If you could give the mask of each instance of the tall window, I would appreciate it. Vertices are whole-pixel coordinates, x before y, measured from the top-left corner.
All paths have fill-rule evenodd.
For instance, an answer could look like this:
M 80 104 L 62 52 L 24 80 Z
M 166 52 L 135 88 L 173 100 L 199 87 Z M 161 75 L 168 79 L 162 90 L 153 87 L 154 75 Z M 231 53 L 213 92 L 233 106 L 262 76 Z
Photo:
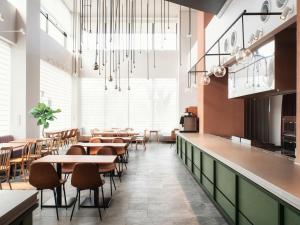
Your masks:
M 41 76 L 40 81 L 41 97 L 41 101 L 48 105 L 54 109 L 60 108 L 63 112 L 56 114 L 57 119 L 50 123 L 50 130 L 63 129 L 71 127 L 71 115 L 72 93 L 72 80 L 71 75 L 60 69 L 54 66 L 43 61 L 41 61 L 41 72 L 40 70 Z
M 10 107 L 11 75 L 11 70 L 10 72 L 11 63 L 10 65 L 11 59 L 11 53 L 10 46 L 6 43 L 0 40 L 0 135 L 9 134 L 10 126 L 9 128 L 10 120 Z
M 131 80 L 131 89 L 129 92 L 125 86 L 121 92 L 116 90 L 112 87 L 108 90 L 104 92 L 104 80 L 97 78 L 81 78 L 81 124 L 84 129 L 84 132 L 88 133 L 90 129 L 97 128 L 123 128 L 130 127 L 143 132 L 144 129 L 158 129 L 163 132 L 168 133 L 177 126 L 178 121 L 177 114 L 177 96 L 176 87 L 177 83 L 176 79 L 140 79 L 136 78 Z M 121 83 L 126 84 L 128 80 L 122 79 Z

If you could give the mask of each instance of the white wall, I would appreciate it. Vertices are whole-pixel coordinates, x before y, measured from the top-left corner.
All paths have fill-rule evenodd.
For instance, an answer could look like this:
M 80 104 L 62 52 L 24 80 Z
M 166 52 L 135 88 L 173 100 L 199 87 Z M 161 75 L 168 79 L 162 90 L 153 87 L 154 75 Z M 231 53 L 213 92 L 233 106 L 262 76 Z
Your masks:
M 270 110 L 269 137 L 270 143 L 274 144 L 276 146 L 281 146 L 281 130 L 282 102 L 283 97 L 282 95 L 278 95 L 276 96 L 271 96 L 270 99 Z

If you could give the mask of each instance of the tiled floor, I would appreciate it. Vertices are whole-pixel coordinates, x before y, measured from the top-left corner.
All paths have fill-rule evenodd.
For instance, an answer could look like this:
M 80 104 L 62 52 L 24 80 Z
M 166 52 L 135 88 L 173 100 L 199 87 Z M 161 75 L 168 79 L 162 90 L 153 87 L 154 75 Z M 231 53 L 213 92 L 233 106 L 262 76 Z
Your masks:
M 114 192 L 111 207 L 104 211 L 102 209 L 103 220 L 101 223 L 96 209 L 75 209 L 73 220 L 70 224 L 69 220 L 71 210 L 60 209 L 60 221 L 56 220 L 55 210 L 51 209 L 35 210 L 34 217 L 34 225 L 75 224 L 90 225 L 95 224 L 118 225 L 223 225 L 227 224 L 199 186 L 187 171 L 177 157 L 174 150 L 169 145 L 157 144 L 149 144 L 147 151 L 139 150 L 130 150 L 130 160 L 128 168 L 125 172 L 121 184 L 116 178 L 117 184 L 117 191 Z M 75 189 L 68 185 L 67 190 L 67 195 L 71 196 L 75 196 Z M 104 193 L 109 194 L 108 185 Z M 50 191 L 45 199 L 50 197 L 52 193 Z M 88 192 L 84 192 L 83 195 L 88 195 Z

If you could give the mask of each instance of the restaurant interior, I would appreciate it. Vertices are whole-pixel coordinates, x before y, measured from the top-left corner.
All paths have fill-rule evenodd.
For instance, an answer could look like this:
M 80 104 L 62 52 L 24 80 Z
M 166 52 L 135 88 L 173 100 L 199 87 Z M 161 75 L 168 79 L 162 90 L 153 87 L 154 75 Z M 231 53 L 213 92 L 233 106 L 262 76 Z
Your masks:
M 98 0 L 0 0 L 0 225 L 47 225 L 70 224 L 147 225 L 300 225 L 300 152 L 296 144 L 300 139 L 300 133 L 296 132 L 300 119 L 299 88 L 300 84 L 300 35 L 297 11 L 300 7 L 299 1 L 291 0 Z

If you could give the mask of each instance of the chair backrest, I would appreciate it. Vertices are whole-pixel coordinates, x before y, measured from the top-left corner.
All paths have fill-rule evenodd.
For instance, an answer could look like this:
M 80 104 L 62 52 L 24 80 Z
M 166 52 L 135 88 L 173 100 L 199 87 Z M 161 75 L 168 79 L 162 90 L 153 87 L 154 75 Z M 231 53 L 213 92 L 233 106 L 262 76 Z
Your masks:
M 86 155 L 86 152 L 84 147 L 79 145 L 74 145 L 70 147 L 67 152 L 66 155 Z
M 28 156 L 36 154 L 36 147 L 37 147 L 35 143 L 33 142 L 28 142 L 24 147 L 22 151 L 22 160 L 27 160 L 31 158 Z
M 113 143 L 125 143 L 125 140 L 121 138 L 115 138 L 114 140 L 113 138 Z
M 9 168 L 10 164 L 10 159 L 12 151 L 12 148 L 1 148 L 0 151 L 0 170 L 1 172 L 1 168 Z
M 113 148 L 109 147 L 105 146 L 107 147 L 102 147 L 97 153 L 97 155 L 116 155 L 115 150 Z
M 99 187 L 103 185 L 102 179 L 100 177 L 98 170 L 98 165 L 96 164 L 84 163 L 80 163 L 75 165 L 72 175 L 71 183 L 72 185 L 73 186 L 82 190 L 89 189 L 94 189 Z
M 58 175 L 51 163 L 46 163 L 36 162 L 38 163 L 33 162 L 30 167 L 29 182 L 30 184 L 38 189 L 52 189 L 59 186 L 60 184 Z
M 90 147 L 89 150 L 90 150 L 90 154 L 92 155 L 96 155 L 100 148 L 101 147 Z M 93 137 L 95 138 L 91 138 L 89 142 L 92 143 L 100 143 L 103 141 L 99 139 L 101 138 L 99 138 Z

